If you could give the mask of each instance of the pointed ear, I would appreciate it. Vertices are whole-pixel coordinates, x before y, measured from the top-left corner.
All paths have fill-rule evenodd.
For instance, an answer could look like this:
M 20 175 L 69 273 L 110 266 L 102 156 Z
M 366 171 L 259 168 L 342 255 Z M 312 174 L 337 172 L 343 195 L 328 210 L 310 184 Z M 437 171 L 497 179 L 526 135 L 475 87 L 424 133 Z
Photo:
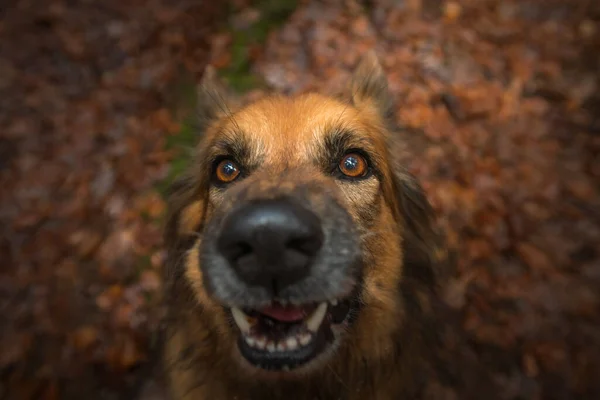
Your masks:
M 208 65 L 205 69 L 202 79 L 197 88 L 197 112 L 202 132 L 210 122 L 230 114 L 237 103 L 232 94 L 218 76 L 214 67 Z
M 386 119 L 390 117 L 393 112 L 393 103 L 391 94 L 389 91 L 386 75 L 381 66 L 378 58 L 375 52 L 371 50 L 361 58 L 353 74 L 351 85 L 351 100 L 354 105 L 359 108 L 369 107 L 378 113 L 381 117 Z

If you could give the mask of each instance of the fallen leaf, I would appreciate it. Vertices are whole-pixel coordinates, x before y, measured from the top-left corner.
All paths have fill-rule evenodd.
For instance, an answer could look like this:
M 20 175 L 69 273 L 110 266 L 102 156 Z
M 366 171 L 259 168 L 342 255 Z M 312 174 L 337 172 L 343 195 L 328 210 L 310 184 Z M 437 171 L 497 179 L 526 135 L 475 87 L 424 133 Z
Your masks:
M 96 304 L 102 311 L 107 311 L 115 307 L 115 305 L 119 302 L 121 298 L 123 293 L 123 289 L 121 285 L 115 284 L 108 288 L 96 298 Z
M 152 292 L 157 291 L 161 286 L 161 280 L 158 274 L 154 271 L 150 270 L 146 270 L 141 274 L 140 279 L 140 285 L 145 291 Z
M 532 245 L 528 243 L 519 243 L 516 248 L 519 255 L 528 266 L 533 269 L 542 271 L 552 269 L 552 263 L 548 256 L 544 252 Z
M 79 328 L 73 333 L 72 337 L 73 343 L 76 348 L 80 350 L 85 350 L 87 349 L 98 341 L 98 333 L 95 327 L 91 326 L 84 326 Z
M 444 4 L 444 11 L 443 9 L 444 17 L 449 21 L 453 21 L 457 20 L 460 16 L 462 12 L 462 6 L 457 2 L 451 1 L 449 1 Z

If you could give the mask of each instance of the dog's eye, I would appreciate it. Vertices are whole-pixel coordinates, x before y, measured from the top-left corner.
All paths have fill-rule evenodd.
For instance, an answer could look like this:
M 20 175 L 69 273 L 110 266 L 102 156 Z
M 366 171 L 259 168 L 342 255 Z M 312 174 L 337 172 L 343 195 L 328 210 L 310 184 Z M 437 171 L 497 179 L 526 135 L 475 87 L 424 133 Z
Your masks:
M 225 160 L 220 161 L 217 166 L 215 170 L 215 174 L 218 181 L 222 183 L 229 183 L 235 180 L 239 176 L 240 172 L 238 165 L 234 162 L 228 159 L 223 159 Z
M 339 164 L 339 169 L 345 176 L 353 178 L 357 178 L 362 177 L 366 175 L 368 171 L 368 164 L 364 157 L 357 153 L 349 153 L 343 157 Z

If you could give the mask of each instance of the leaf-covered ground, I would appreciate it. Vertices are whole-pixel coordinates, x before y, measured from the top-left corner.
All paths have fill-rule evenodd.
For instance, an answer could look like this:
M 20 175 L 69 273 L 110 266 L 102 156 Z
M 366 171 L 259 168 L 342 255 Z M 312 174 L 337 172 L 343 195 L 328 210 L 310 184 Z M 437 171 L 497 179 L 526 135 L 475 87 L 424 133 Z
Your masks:
M 507 399 L 600 399 L 600 108 L 600 3 L 594 0 L 466 0 L 276 1 L 272 0 L 219 2 L 176 0 L 125 1 L 6 0 L 0 9 L 0 399 L 132 398 L 137 380 L 147 372 L 160 313 L 161 223 L 165 207 L 162 196 L 166 183 L 185 166 L 187 150 L 196 136 L 190 117 L 195 85 L 207 61 L 216 65 L 232 87 L 252 98 L 270 89 L 286 93 L 342 87 L 359 56 L 372 47 L 379 53 L 398 104 L 398 123 L 405 128 L 411 151 L 407 164 L 423 183 L 458 256 L 458 274 L 447 289 L 447 301 L 459 312 L 470 343 L 502 385 Z

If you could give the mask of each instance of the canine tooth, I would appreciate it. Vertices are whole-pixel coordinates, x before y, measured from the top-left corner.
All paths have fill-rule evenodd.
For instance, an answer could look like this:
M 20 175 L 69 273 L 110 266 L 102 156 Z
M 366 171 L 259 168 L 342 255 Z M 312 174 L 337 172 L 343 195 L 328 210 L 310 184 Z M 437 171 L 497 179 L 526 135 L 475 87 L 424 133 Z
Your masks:
M 242 332 L 247 333 L 249 332 L 251 327 L 249 322 L 247 321 L 245 313 L 240 309 L 238 308 L 232 307 L 231 310 L 234 320 Z
M 256 347 L 260 349 L 265 349 L 266 343 L 266 339 L 263 337 L 261 336 L 256 339 Z
M 289 337 L 286 341 L 286 345 L 289 350 L 293 350 L 297 348 L 298 346 L 298 342 L 296 338 L 294 337 Z
M 284 343 L 283 342 L 279 342 L 277 345 L 277 351 L 282 352 L 286 350 L 286 347 Z
M 306 322 L 306 325 L 309 330 L 316 333 L 323 320 L 325 316 L 327 309 L 327 304 L 328 303 L 324 302 L 319 304 L 317 308 L 308 319 Z
M 276 348 L 275 345 L 275 343 L 271 341 L 269 341 L 266 346 L 267 351 L 272 352 L 274 352 Z
M 300 335 L 299 338 L 300 345 L 304 346 L 308 344 L 311 340 L 311 335 L 304 333 Z
M 338 300 L 336 299 L 332 300 L 330 302 L 332 306 L 337 306 L 338 304 Z
M 245 338 L 246 343 L 252 347 L 255 347 L 256 343 L 255 339 L 253 337 L 247 336 Z

